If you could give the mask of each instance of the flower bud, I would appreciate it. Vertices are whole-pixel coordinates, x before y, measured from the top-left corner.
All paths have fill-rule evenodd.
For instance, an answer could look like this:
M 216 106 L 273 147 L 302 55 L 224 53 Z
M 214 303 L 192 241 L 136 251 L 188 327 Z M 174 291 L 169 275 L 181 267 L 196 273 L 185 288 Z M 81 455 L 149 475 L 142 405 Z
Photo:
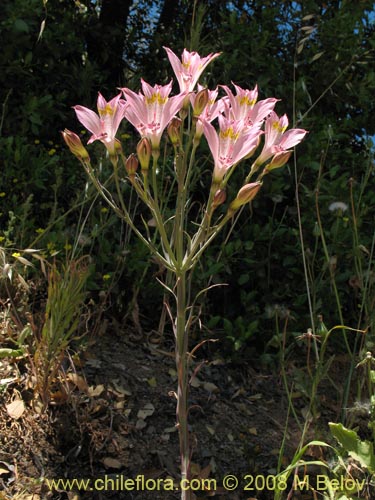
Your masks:
M 292 153 L 292 151 L 282 151 L 277 153 L 273 156 L 273 157 L 271 161 L 265 168 L 266 171 L 270 171 L 274 169 L 278 168 L 286 164 L 290 157 Z
M 239 191 L 236 197 L 232 202 L 229 207 L 228 211 L 230 214 L 235 212 L 238 208 L 247 203 L 253 200 L 263 184 L 258 181 L 256 182 L 244 185 Z
M 122 153 L 122 146 L 121 142 L 117 139 L 115 139 L 114 144 L 114 151 L 116 155 L 117 153 L 117 155 Z
M 64 140 L 72 153 L 81 161 L 86 162 L 90 162 L 90 158 L 88 152 L 82 144 L 81 140 L 78 135 L 71 131 L 67 129 L 60 133 L 62 134 Z
M 193 115 L 194 117 L 198 117 L 203 111 L 208 103 L 209 97 L 209 93 L 208 89 L 202 89 L 202 90 L 198 92 L 195 98 L 193 106 Z
M 110 160 L 115 169 L 117 167 L 119 155 L 122 155 L 122 147 L 121 143 L 118 139 L 114 139 L 113 145 L 111 147 L 107 147 L 108 152 Z
M 152 150 L 150 141 L 145 137 L 138 142 L 137 147 L 138 148 L 136 148 L 139 161 L 141 165 L 141 170 L 145 172 L 147 172 L 149 168 L 149 166 L 151 155 Z
M 129 177 L 134 178 L 136 172 L 139 164 L 138 160 L 135 154 L 133 152 L 127 159 L 125 163 L 125 168 L 129 176 Z
M 223 189 L 218 189 L 215 194 L 212 203 L 212 208 L 215 209 L 219 206 L 225 202 L 226 198 L 226 191 Z
M 167 128 L 167 132 L 172 144 L 175 146 L 176 145 L 180 142 L 180 130 L 182 121 L 179 117 L 174 117 L 170 122 Z

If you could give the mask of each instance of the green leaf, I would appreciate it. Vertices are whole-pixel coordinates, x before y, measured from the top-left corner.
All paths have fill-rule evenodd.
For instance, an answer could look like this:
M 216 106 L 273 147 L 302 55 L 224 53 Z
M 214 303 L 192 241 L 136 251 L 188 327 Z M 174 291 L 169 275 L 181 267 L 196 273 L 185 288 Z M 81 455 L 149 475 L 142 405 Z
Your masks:
M 367 441 L 361 441 L 355 431 L 347 429 L 340 423 L 328 423 L 332 434 L 349 455 L 359 462 L 362 466 L 367 468 L 371 473 L 375 473 L 375 458 L 373 448 L 373 443 Z
M 29 27 L 27 23 L 24 20 L 20 19 L 16 19 L 16 20 L 14 23 L 14 29 L 16 32 L 23 33 L 28 33 L 29 31 Z
M 313 62 L 317 60 L 323 55 L 325 51 L 322 51 L 316 54 L 311 58 L 310 62 Z
M 243 285 L 249 281 L 249 275 L 247 274 L 242 274 L 238 279 L 238 283 L 239 285 Z
M 21 349 L 2 348 L 0 348 L 0 358 L 11 357 L 15 357 L 22 356 L 24 353 L 25 352 Z

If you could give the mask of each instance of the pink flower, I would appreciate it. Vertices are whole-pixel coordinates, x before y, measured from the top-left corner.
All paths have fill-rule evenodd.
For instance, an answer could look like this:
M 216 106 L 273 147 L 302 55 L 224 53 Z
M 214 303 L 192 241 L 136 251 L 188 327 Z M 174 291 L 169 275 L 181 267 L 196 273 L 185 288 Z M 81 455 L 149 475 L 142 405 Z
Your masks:
M 244 89 L 234 84 L 236 92 L 235 96 L 227 86 L 222 86 L 228 97 L 228 102 L 230 106 L 226 108 L 226 115 L 230 118 L 237 120 L 243 119 L 246 126 L 250 127 L 251 126 L 258 122 L 262 122 L 269 114 L 273 109 L 278 99 L 274 98 L 270 98 L 257 102 L 258 96 L 258 89 L 257 85 L 253 90 Z
M 88 144 L 98 140 L 103 142 L 110 154 L 114 156 L 116 149 L 116 141 L 115 136 L 119 126 L 124 116 L 126 105 L 125 101 L 121 97 L 121 93 L 111 100 L 108 103 L 100 93 L 98 94 L 97 105 L 99 115 L 87 108 L 79 105 L 73 107 L 75 111 L 78 119 L 92 134 L 88 142 Z
M 285 113 L 280 119 L 274 111 L 272 111 L 266 121 L 265 130 L 265 141 L 263 149 L 260 155 L 256 161 L 256 165 L 261 165 L 270 158 L 275 155 L 288 150 L 301 142 L 308 131 L 301 129 L 291 129 L 285 132 L 285 131 L 288 126 L 288 119 Z
M 142 87 L 143 95 L 140 91 L 138 94 L 126 88 L 122 89 L 128 105 L 125 111 L 125 116 L 130 123 L 138 130 L 142 137 L 147 137 L 151 142 L 153 149 L 158 149 L 163 131 L 175 115 L 181 108 L 186 94 L 180 94 L 176 96 L 169 97 L 172 87 L 172 81 L 168 84 L 164 86 L 159 85 L 151 86 L 142 79 Z
M 254 151 L 258 144 L 260 135 L 263 133 L 258 126 L 244 131 L 244 124 L 242 120 L 230 120 L 222 115 L 218 116 L 220 131 L 217 135 L 215 128 L 208 122 L 204 120 L 204 133 L 206 138 L 214 160 L 214 170 L 213 177 L 215 183 L 219 183 L 229 169 Z
M 197 52 L 190 52 L 185 49 L 182 54 L 181 61 L 170 48 L 164 47 L 179 84 L 181 92 L 192 92 L 200 76 L 209 63 L 214 59 L 220 55 L 220 53 L 212 53 L 205 57 L 201 58 Z

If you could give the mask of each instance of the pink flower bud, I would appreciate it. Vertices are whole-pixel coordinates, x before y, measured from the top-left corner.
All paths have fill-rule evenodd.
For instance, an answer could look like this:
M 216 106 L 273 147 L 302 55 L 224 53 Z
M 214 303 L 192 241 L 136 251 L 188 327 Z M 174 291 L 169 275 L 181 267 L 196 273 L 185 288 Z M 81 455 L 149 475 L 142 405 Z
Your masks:
M 253 200 L 263 184 L 258 181 L 256 182 L 244 185 L 239 191 L 236 197 L 229 206 L 228 213 L 234 213 L 239 208 L 243 205 Z
M 139 161 L 141 165 L 141 170 L 146 172 L 149 168 L 149 166 L 151 155 L 152 150 L 150 141 L 145 137 L 138 142 L 137 147 L 138 148 L 136 148 Z
M 88 152 L 82 144 L 81 140 L 78 135 L 71 131 L 67 129 L 60 133 L 62 134 L 64 140 L 72 153 L 81 161 L 86 162 L 90 162 L 90 158 Z
M 193 106 L 193 113 L 194 117 L 197 117 L 202 114 L 203 111 L 207 105 L 209 100 L 209 93 L 208 89 L 202 89 L 202 90 L 198 92 L 195 98 Z
M 174 117 L 170 122 L 167 128 L 167 132 L 172 144 L 175 146 L 176 145 L 180 142 L 180 130 L 182 121 L 179 117 Z
M 278 168 L 286 164 L 290 157 L 292 153 L 292 151 L 283 151 L 276 153 L 273 157 L 270 163 L 266 166 L 265 170 L 268 171 Z
M 215 209 L 219 206 L 225 202 L 226 198 L 226 191 L 223 189 L 218 189 L 215 194 L 212 203 L 212 208 Z
M 134 177 L 135 174 L 137 170 L 139 163 L 137 158 L 135 154 L 132 153 L 127 159 L 125 163 L 125 168 L 129 176 L 130 177 Z

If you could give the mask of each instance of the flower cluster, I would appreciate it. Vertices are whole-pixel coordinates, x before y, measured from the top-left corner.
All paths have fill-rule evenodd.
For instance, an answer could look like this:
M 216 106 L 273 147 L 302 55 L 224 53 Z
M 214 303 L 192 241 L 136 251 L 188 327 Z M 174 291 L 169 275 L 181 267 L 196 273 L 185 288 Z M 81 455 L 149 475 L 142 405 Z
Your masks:
M 78 119 L 92 134 L 88 143 L 98 140 L 105 145 L 113 162 L 121 150 L 121 145 L 115 136 L 123 118 L 132 124 L 142 137 L 150 146 L 150 154 L 159 151 L 162 134 L 168 126 L 168 135 L 175 146 L 178 142 L 179 126 L 178 112 L 183 117 L 183 112 L 191 102 L 193 109 L 195 128 L 195 140 L 199 141 L 203 133 L 206 139 L 214 161 L 212 186 L 216 190 L 223 190 L 232 171 L 240 161 L 250 158 L 257 150 L 264 135 L 264 144 L 258 157 L 253 163 L 247 179 L 264 165 L 263 175 L 271 170 L 282 166 L 288 161 L 293 147 L 302 141 L 306 133 L 303 129 L 288 129 L 288 119 L 286 115 L 279 117 L 273 109 L 278 101 L 275 97 L 258 101 L 258 86 L 251 90 L 244 89 L 233 83 L 234 93 L 229 87 L 224 85 L 210 91 L 197 83 L 201 74 L 210 62 L 221 54 L 217 53 L 202 57 L 196 52 L 183 51 L 181 61 L 170 48 L 165 48 L 168 57 L 180 87 L 180 93 L 171 97 L 172 81 L 165 85 L 150 85 L 142 79 L 141 90 L 137 93 L 127 88 L 121 89 L 121 93 L 107 102 L 99 92 L 97 104 L 98 114 L 82 105 L 74 107 Z M 67 130 L 62 134 L 72 152 L 82 161 L 89 161 L 89 157 L 78 136 Z M 231 206 L 237 208 L 254 197 L 260 186 L 245 183 Z M 135 163 L 133 158 L 129 163 L 132 168 L 131 177 L 135 177 Z M 218 99 L 220 89 L 224 95 Z M 145 158 L 139 160 L 144 166 Z M 217 122 L 218 127 L 213 126 L 213 122 Z

